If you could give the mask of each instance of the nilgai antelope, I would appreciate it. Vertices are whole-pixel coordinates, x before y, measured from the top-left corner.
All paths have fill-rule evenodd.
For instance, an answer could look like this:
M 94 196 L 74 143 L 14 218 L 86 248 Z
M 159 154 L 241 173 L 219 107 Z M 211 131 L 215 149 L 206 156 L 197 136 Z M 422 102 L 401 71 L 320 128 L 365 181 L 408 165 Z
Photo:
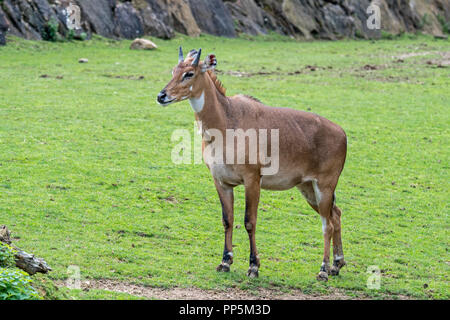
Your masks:
M 232 238 L 234 215 L 234 197 L 233 188 L 239 185 L 244 185 L 246 206 L 245 213 L 245 227 L 248 233 L 250 244 L 250 265 L 247 276 L 257 278 L 260 265 L 255 239 L 258 205 L 260 197 L 260 189 L 277 190 L 286 190 L 297 187 L 310 205 L 321 217 L 324 242 L 323 261 L 317 279 L 327 281 L 329 274 L 338 275 L 341 268 L 345 265 L 341 237 L 341 210 L 336 206 L 334 193 L 346 159 L 347 136 L 341 127 L 318 115 L 293 109 L 267 106 L 256 99 L 246 95 L 226 96 L 224 89 L 213 71 L 217 63 L 215 55 L 208 55 L 204 61 L 200 61 L 201 51 L 191 50 L 185 59 L 180 46 L 178 63 L 172 70 L 173 78 L 158 95 L 157 102 L 163 106 L 188 99 L 194 111 L 196 120 L 201 124 L 203 157 L 213 177 L 222 207 L 222 220 L 225 231 L 225 241 L 222 261 L 216 271 L 228 272 L 233 261 Z M 264 173 L 263 169 L 267 167 L 267 162 L 261 154 L 261 144 L 255 161 L 251 164 L 247 154 L 244 163 L 211 161 L 205 157 L 205 149 L 216 140 L 219 133 L 226 137 L 228 130 L 239 130 L 246 132 L 253 130 L 278 130 L 278 141 L 269 140 L 264 142 L 269 149 L 275 144 L 278 149 L 278 163 L 276 172 Z M 215 152 L 225 152 L 231 145 L 237 155 L 251 149 L 248 145 L 238 150 L 233 141 L 223 141 L 224 148 Z M 330 251 L 331 239 L 333 239 L 333 263 L 330 268 Z

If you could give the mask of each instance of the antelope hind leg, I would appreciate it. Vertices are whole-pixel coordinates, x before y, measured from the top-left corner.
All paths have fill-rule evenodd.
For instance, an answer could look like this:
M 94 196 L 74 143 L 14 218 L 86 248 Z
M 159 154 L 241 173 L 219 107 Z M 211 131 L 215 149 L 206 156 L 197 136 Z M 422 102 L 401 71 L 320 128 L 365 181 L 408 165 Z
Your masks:
M 346 265 L 344 258 L 341 235 L 341 210 L 333 203 L 332 214 L 332 218 L 334 230 L 333 231 L 333 265 L 331 268 L 331 276 L 335 276 L 339 275 L 339 272 L 342 267 Z

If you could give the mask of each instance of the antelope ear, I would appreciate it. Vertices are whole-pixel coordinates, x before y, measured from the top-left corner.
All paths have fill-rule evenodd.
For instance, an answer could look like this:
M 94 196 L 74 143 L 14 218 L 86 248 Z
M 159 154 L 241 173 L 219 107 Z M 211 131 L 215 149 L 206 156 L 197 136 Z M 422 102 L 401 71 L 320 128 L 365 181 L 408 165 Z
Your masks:
M 205 58 L 203 66 L 204 66 L 203 70 L 202 71 L 204 72 L 208 70 L 214 70 L 217 64 L 216 56 L 214 54 L 210 54 Z

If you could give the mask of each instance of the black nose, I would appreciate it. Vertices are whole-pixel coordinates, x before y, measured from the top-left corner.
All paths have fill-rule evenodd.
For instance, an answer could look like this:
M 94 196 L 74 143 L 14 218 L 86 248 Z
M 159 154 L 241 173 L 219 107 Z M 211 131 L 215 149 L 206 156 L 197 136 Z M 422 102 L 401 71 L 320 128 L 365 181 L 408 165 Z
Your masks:
M 160 103 L 164 103 L 165 99 L 167 96 L 166 92 L 167 91 L 163 90 L 158 94 L 157 99 L 157 101 Z

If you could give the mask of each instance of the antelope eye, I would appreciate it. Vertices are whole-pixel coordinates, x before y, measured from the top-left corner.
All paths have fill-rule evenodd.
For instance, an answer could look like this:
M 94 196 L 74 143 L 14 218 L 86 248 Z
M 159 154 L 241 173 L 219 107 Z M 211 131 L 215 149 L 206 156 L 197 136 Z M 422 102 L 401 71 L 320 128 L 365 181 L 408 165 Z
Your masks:
M 185 80 L 193 77 L 194 75 L 194 73 L 192 72 L 186 72 L 183 76 L 182 80 Z

